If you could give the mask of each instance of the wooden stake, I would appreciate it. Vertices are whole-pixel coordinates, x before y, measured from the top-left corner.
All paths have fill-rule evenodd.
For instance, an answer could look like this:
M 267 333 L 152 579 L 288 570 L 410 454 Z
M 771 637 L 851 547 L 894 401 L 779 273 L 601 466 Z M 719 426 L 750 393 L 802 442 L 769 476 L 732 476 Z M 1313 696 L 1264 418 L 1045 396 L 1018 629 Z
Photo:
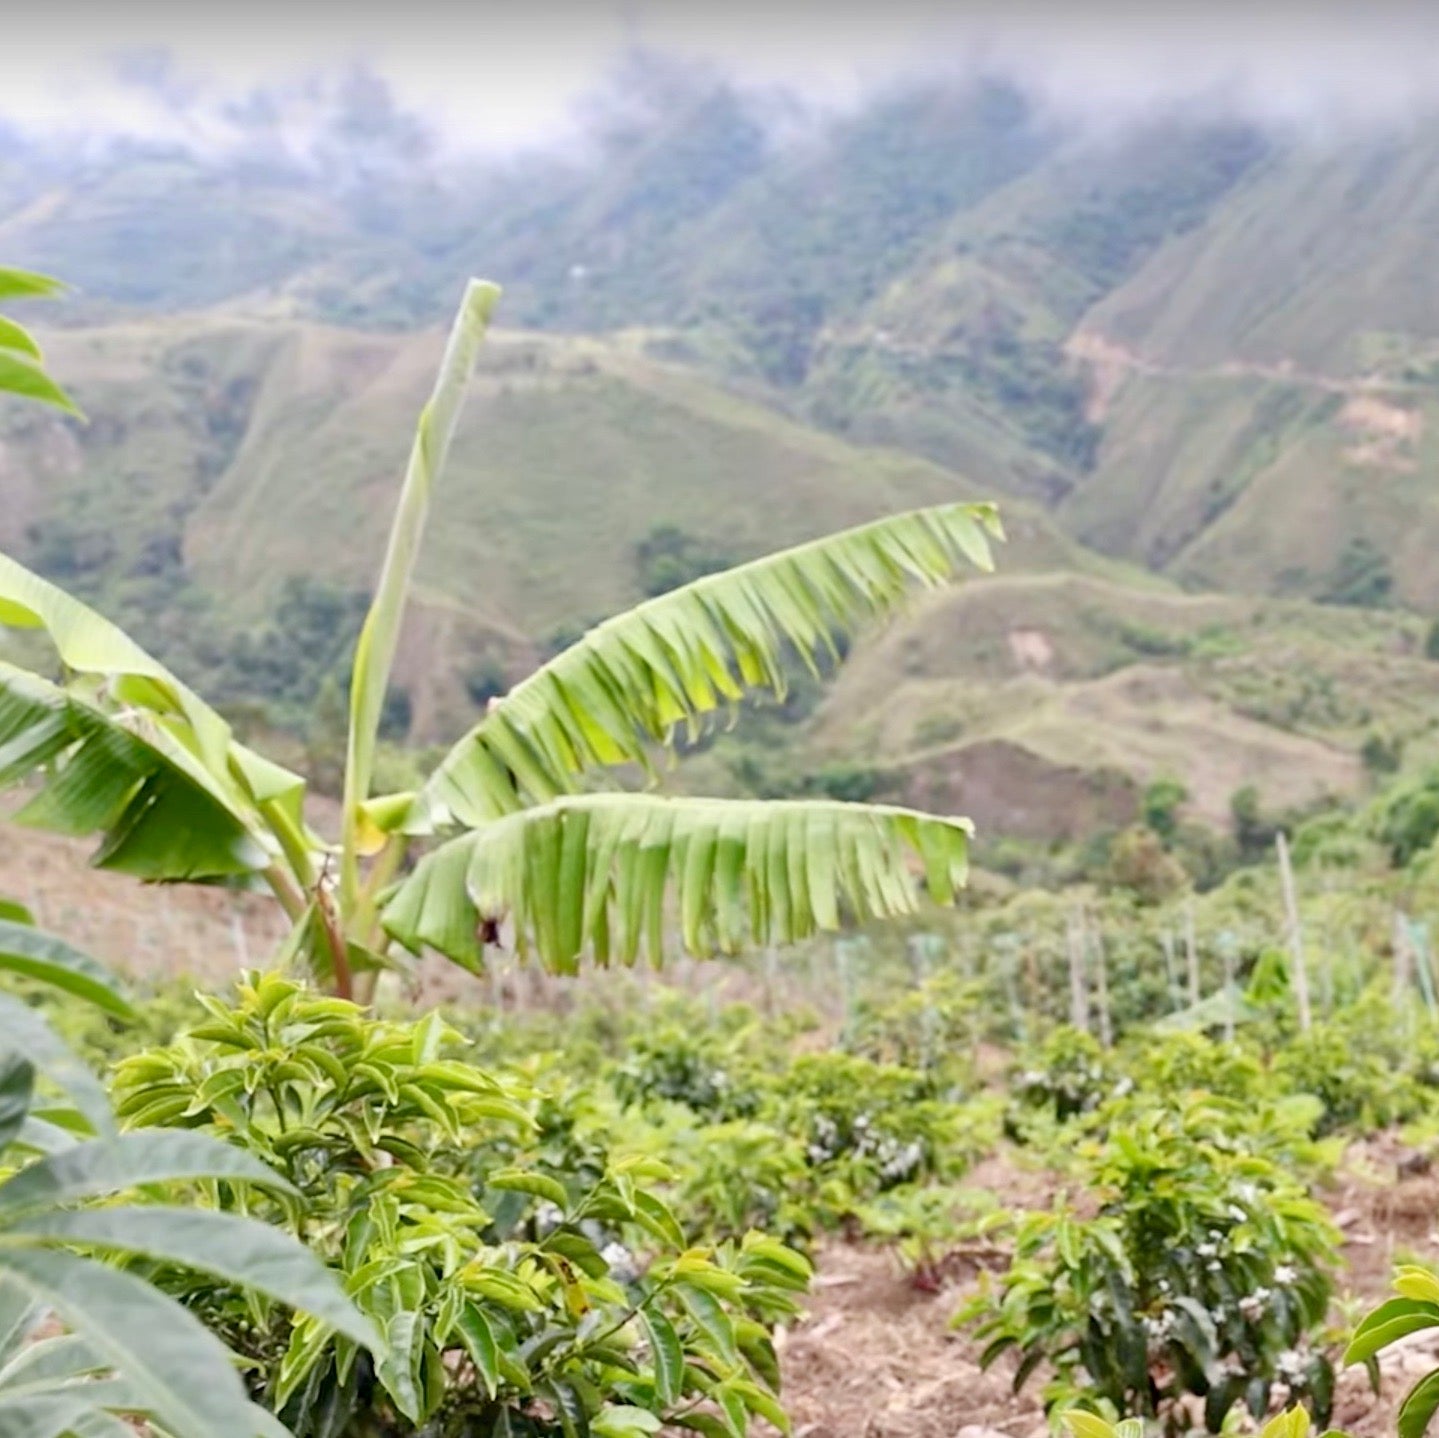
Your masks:
M 1070 1022 L 1073 1027 L 1085 1032 L 1089 1031 L 1088 995 L 1082 934 L 1076 916 L 1071 916 L 1067 934 L 1070 981 Z
M 1404 919 L 1405 931 L 1427 1011 L 1432 1018 L 1436 1009 L 1435 981 L 1430 959 L 1426 925 L 1415 922 L 1406 915 Z
M 1309 1031 L 1312 1021 L 1307 970 L 1303 944 L 1303 938 L 1292 869 L 1286 837 L 1280 830 L 1276 835 L 1276 846 L 1287 921 L 1288 937 L 1294 968 L 1293 976 L 1301 1031 Z
M 1393 978 L 1391 994 L 1391 1003 L 1402 1012 L 1408 1010 L 1408 995 L 1412 979 L 1413 954 L 1403 914 L 1396 909 L 1393 916 L 1392 933 L 1393 963 Z
M 1107 976 L 1107 958 L 1102 936 L 1096 929 L 1093 938 L 1093 946 L 1096 969 L 1095 977 L 1100 1041 L 1105 1049 L 1111 1048 L 1113 1041 L 1112 1023 Z
M 1226 1042 L 1233 1043 L 1235 1036 L 1235 1010 L 1237 1003 L 1237 995 L 1235 991 L 1235 947 L 1234 938 L 1231 933 L 1225 932 L 1218 937 L 1223 966 L 1223 990 L 1226 1002 L 1224 1022 L 1224 1035 Z
M 833 951 L 841 1003 L 841 1033 L 846 1035 L 850 1032 L 852 1016 L 852 1001 L 849 945 L 844 939 L 835 940 Z
M 1196 940 L 1193 903 L 1192 899 L 1185 903 L 1185 939 L 1190 1007 L 1197 1006 L 1201 1000 L 1199 967 Z
M 1176 1012 L 1183 1008 L 1183 997 L 1177 971 L 1174 936 L 1171 930 L 1167 928 L 1162 932 L 1161 941 L 1164 955 L 1167 980 L 1172 1007 Z
M 244 974 L 249 968 L 249 955 L 244 926 L 239 911 L 236 909 L 231 911 L 230 918 L 231 935 L 236 957 L 237 971 Z

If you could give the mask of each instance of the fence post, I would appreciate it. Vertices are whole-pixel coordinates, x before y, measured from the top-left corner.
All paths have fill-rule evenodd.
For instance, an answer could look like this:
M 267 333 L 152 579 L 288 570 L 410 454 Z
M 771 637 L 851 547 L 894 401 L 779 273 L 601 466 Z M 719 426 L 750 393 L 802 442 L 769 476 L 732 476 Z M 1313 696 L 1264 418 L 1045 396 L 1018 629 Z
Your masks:
M 1097 928 L 1092 933 L 1095 964 L 1095 995 L 1098 1012 L 1099 1035 L 1102 1046 L 1107 1049 L 1113 1045 L 1113 1034 L 1107 971 L 1107 956 L 1101 932 Z
M 1192 898 L 1186 901 L 1184 915 L 1186 956 L 1190 1007 L 1197 1006 L 1201 1000 L 1200 979 L 1193 902 Z
M 1283 830 L 1276 832 L 1276 844 L 1287 923 L 1289 944 L 1294 966 L 1294 983 L 1301 1031 L 1309 1031 L 1312 1022 L 1307 969 L 1303 944 L 1303 937 L 1288 846 Z
M 1408 992 L 1412 978 L 1413 955 L 1403 914 L 1397 908 L 1393 914 L 1392 935 L 1393 963 L 1393 975 L 1391 998 L 1393 1005 L 1403 1013 L 1408 1011 Z
M 1085 1032 L 1089 1030 L 1088 996 L 1082 935 L 1075 915 L 1071 915 L 1067 931 L 1067 938 L 1070 984 L 1070 1020 L 1073 1027 Z
M 1238 996 L 1235 990 L 1235 974 L 1236 970 L 1235 939 L 1232 933 L 1226 930 L 1219 934 L 1218 941 L 1223 967 L 1223 990 L 1226 1002 L 1224 1025 L 1225 1042 L 1232 1043 L 1235 1037 L 1235 1011 L 1238 1001 Z
M 1172 931 L 1166 926 L 1161 935 L 1161 945 L 1164 956 L 1167 985 L 1172 1009 L 1176 1012 L 1183 1008 L 1183 999 L 1177 971 L 1174 938 Z
M 1435 981 L 1429 951 L 1427 925 L 1413 920 L 1405 916 L 1404 921 L 1409 947 L 1418 976 L 1427 1011 L 1432 1018 L 1436 1009 Z
M 236 953 L 238 971 L 244 973 L 250 969 L 250 961 L 247 938 L 243 920 L 238 908 L 231 910 L 230 923 L 232 940 Z

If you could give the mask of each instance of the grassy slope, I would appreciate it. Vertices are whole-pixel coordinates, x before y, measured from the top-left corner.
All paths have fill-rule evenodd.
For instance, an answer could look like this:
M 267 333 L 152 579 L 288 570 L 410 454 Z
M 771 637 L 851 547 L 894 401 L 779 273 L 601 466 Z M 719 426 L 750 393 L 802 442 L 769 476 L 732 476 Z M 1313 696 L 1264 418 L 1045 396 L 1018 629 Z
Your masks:
M 1253 169 L 1197 228 L 1165 244 L 1134 277 L 1088 311 L 1080 326 L 1084 340 L 1100 337 L 1116 360 L 1091 372 L 1112 393 L 1096 470 L 1065 500 L 1061 517 L 1077 536 L 1108 551 L 1162 566 L 1189 581 L 1227 588 L 1321 594 L 1341 580 L 1347 550 L 1357 538 L 1383 555 L 1399 601 L 1430 611 L 1439 603 L 1439 582 L 1428 559 L 1439 539 L 1439 501 L 1426 478 L 1435 460 L 1434 424 L 1439 417 L 1439 285 L 1434 284 L 1429 239 L 1439 207 L 1439 136 L 1430 129 L 1398 140 L 1326 149 L 1299 146 Z
M 267 615 L 287 574 L 367 585 L 381 552 L 416 416 L 427 394 L 442 340 L 438 332 L 386 335 L 212 315 L 151 320 L 53 333 L 51 355 L 91 417 L 87 428 L 32 410 L 7 414 L 0 455 L 7 498 L 4 542 L 28 558 L 45 557 L 50 570 L 163 646 L 206 603 L 232 623 L 256 623 Z M 521 665 L 556 627 L 603 616 L 640 597 L 634 547 L 655 525 L 675 524 L 736 560 L 907 507 L 993 494 L 998 466 L 964 479 L 910 454 L 855 447 L 649 358 L 625 343 L 499 332 L 487 347 L 436 507 L 419 591 L 427 617 L 413 624 L 403 676 L 418 692 L 422 735 L 449 727 L 464 661 L 483 648 Z M 1066 563 L 1073 547 L 1047 519 L 1022 507 L 1011 512 L 1010 564 Z
M 1252 782 L 1275 808 L 1301 804 L 1327 793 L 1356 792 L 1363 780 L 1356 752 L 1370 731 L 1406 736 L 1414 756 L 1433 751 L 1439 667 L 1420 656 L 1421 625 L 1398 615 L 1220 595 L 1189 595 L 1117 574 L 1054 573 L 998 577 L 935 596 L 853 654 L 806 737 L 810 759 L 865 761 L 890 768 L 908 797 L 977 816 L 988 826 L 1042 836 L 1079 832 L 1090 823 L 1122 821 L 1144 783 L 1172 774 L 1189 787 L 1196 815 L 1224 824 L 1233 790 Z
M 1040 511 L 1012 501 L 1001 576 L 934 597 L 857 652 L 794 754 L 803 768 L 842 758 L 897 768 L 908 797 L 1043 834 L 1122 819 L 1138 785 L 1165 772 L 1183 776 L 1204 816 L 1221 821 L 1233 789 L 1255 781 L 1273 805 L 1358 786 L 1357 747 L 1370 729 L 1418 733 L 1439 686 L 1439 670 L 1417 658 L 1418 620 L 1220 596 L 1188 595 L 1075 547 Z M 500 332 L 488 348 L 431 530 L 421 597 L 403 665 L 421 738 L 450 733 L 467 715 L 460 683 L 467 658 L 485 648 L 520 666 L 556 625 L 609 612 L 638 597 L 633 545 L 656 523 L 675 523 L 738 558 L 898 508 L 990 490 L 901 452 L 859 449 L 642 355 L 642 345 Z M 168 536 L 190 584 L 226 614 L 262 618 L 286 574 L 305 573 L 365 584 L 382 543 L 414 416 L 431 381 L 439 334 L 397 336 L 210 316 L 57 332 L 51 349 L 93 418 L 87 430 L 28 410 L 12 419 L 0 456 L 32 522 L 59 511 L 85 547 L 108 543 L 125 573 L 101 597 L 119 602 L 152 589 L 163 601 L 176 574 L 151 564 L 156 533 Z M 185 623 L 161 601 L 156 622 Z M 1195 446 L 1215 443 L 1198 422 Z
M 1055 504 L 1062 523 L 1081 540 L 1196 583 L 1317 595 L 1334 586 L 1354 535 L 1391 556 L 1396 596 L 1429 609 L 1439 598 L 1427 557 L 1439 539 L 1439 517 L 1423 486 L 1439 389 L 1439 299 L 1427 248 L 1439 202 L 1439 137 L 1429 130 L 1365 144 L 1265 141 L 1249 131 L 1159 125 L 1099 139 L 1064 135 L 1000 87 L 924 87 L 881 95 L 854 113 L 784 135 L 712 81 L 640 66 L 631 78 L 636 116 L 605 131 L 594 165 L 550 155 L 516 170 L 440 173 L 340 151 L 325 179 L 255 157 L 236 164 L 151 152 L 109 157 L 53 152 L 0 159 L 0 255 L 57 269 L 82 287 L 70 316 L 100 318 L 114 304 L 169 309 L 222 302 L 276 315 L 327 315 L 365 327 L 435 318 L 472 267 L 508 283 L 507 320 L 566 333 L 645 323 L 656 346 L 855 442 L 908 449 L 998 494 Z M 304 415 L 270 383 L 260 408 L 278 421 L 247 445 L 242 474 L 266 472 L 324 428 L 325 453 L 302 458 L 306 472 L 328 478 L 341 463 L 392 473 L 409 419 L 390 397 L 417 394 L 397 356 L 391 382 L 365 384 L 340 423 Z M 113 474 L 116 511 L 163 511 L 173 531 L 175 498 L 157 495 L 190 465 L 191 438 L 167 448 L 189 421 L 159 411 L 213 400 L 203 382 L 156 395 Z M 542 541 L 530 593 L 511 592 L 506 567 L 463 601 L 496 627 L 520 604 L 548 619 L 578 601 L 606 608 L 620 591 L 577 596 L 568 557 Z M 600 377 L 568 385 L 565 417 L 514 381 L 509 413 L 556 429 L 556 450 L 569 450 L 577 429 L 598 430 L 650 381 L 625 374 L 607 396 Z M 709 478 L 680 491 L 699 525 L 718 522 L 737 546 L 744 530 L 702 499 L 731 469 L 691 454 L 692 418 L 679 414 L 667 440 L 659 414 L 638 448 Z M 1377 374 L 1390 407 L 1419 415 L 1412 437 L 1387 447 L 1340 417 L 1330 386 Z M 1151 369 L 1098 374 L 1108 405 L 1084 405 L 1097 371 L 1064 359 L 1075 332 L 1117 346 Z M 36 512 L 38 480 L 9 473 L 0 537 L 11 543 Z M 338 535 L 360 531 L 332 485 L 329 504 L 280 496 L 297 519 Z M 497 451 L 536 461 L 537 487 L 554 464 L 537 438 L 511 442 L 507 418 L 496 424 Z M 360 333 L 353 357 L 291 356 L 297 365 L 365 365 L 376 341 Z M 601 445 L 598 464 L 621 464 L 642 488 L 647 465 Z M 374 439 L 365 410 L 395 417 L 390 439 Z M 593 521 L 606 571 L 616 556 L 602 515 Z M 295 393 L 338 394 L 304 371 Z M 205 509 L 241 506 L 229 484 Z M 518 506 L 515 533 L 544 539 Z M 120 549 L 134 525 L 119 513 Z M 1308 523 L 1282 522 L 1301 503 Z
M 1169 242 L 1139 274 L 1098 306 L 1089 323 L 1154 360 L 1187 367 L 1218 365 L 1235 359 L 1272 363 L 1289 360 L 1301 369 L 1353 376 L 1373 369 L 1379 334 L 1402 336 L 1425 348 L 1439 335 L 1439 288 L 1433 281 L 1431 239 L 1439 204 L 1439 134 L 1431 127 L 1400 139 L 1336 147 L 1300 144 L 1254 170 L 1198 228 Z

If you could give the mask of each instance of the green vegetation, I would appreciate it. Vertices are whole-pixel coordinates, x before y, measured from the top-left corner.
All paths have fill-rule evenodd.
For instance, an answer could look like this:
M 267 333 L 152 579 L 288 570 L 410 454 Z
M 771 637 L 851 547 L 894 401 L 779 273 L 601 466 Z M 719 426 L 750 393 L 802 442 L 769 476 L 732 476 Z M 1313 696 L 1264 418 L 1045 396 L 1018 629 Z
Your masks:
M 225 1348 L 190 1311 L 164 1297 L 151 1276 L 110 1266 L 106 1259 L 169 1264 L 179 1271 L 230 1282 L 246 1301 L 304 1310 L 310 1321 L 359 1351 L 379 1348 L 379 1335 L 350 1304 L 337 1282 L 304 1244 L 247 1216 L 248 1203 L 264 1191 L 281 1201 L 293 1191 L 275 1169 L 211 1136 L 119 1133 L 103 1085 L 29 1006 L 6 993 L 0 996 L 0 1147 L 7 1176 L 0 1186 L 0 1283 L 6 1327 L 0 1351 L 0 1409 L 17 1431 L 62 1435 L 119 1431 L 122 1415 L 139 1415 L 174 1438 L 269 1431 L 273 1420 L 249 1400 Z M 0 922 L 0 968 L 59 994 L 67 1007 L 82 1001 L 124 1021 L 136 1017 L 104 969 L 60 940 L 33 930 L 23 909 L 7 901 Z M 236 1212 L 225 1215 L 197 1213 L 189 1202 L 163 1206 L 157 1200 L 210 1184 L 236 1194 Z
M 237 742 L 227 721 L 113 624 L 19 564 L 0 555 L 0 619 L 48 636 L 68 684 L 10 664 L 0 669 L 0 726 L 11 738 L 0 786 L 42 781 L 19 821 L 102 839 L 95 863 L 151 880 L 265 883 L 293 925 L 286 953 L 329 981 L 339 995 L 372 994 L 380 972 L 429 947 L 476 971 L 507 921 L 518 949 L 568 973 L 581 958 L 663 961 L 665 894 L 674 888 L 689 953 L 734 952 L 745 943 L 794 942 L 842 918 L 911 913 L 917 901 L 903 870 L 911 854 L 923 865 L 930 897 L 947 902 L 965 876 L 967 823 L 834 800 L 794 800 L 785 805 L 585 791 L 590 771 L 636 767 L 652 773 L 652 748 L 669 744 L 680 721 L 695 738 L 706 715 L 757 687 L 784 696 L 786 654 L 838 656 L 834 639 L 901 602 L 913 584 L 938 585 L 967 561 L 986 569 L 999 522 L 991 506 L 949 504 L 861 527 L 686 584 L 592 630 L 496 703 L 413 791 L 374 795 L 378 744 L 388 725 L 408 729 L 408 702 L 397 709 L 391 678 L 430 507 L 497 291 L 472 281 L 448 344 L 434 392 L 422 413 L 373 601 L 359 630 L 350 681 L 339 856 L 306 825 L 303 780 Z M 309 604 L 294 646 L 280 648 L 274 670 L 293 687 L 311 677 L 288 657 L 310 639 L 311 665 L 333 661 L 345 609 L 324 592 Z M 442 839 L 395 884 L 415 838 Z M 317 759 L 334 737 L 319 713 L 310 740 Z M 334 673 L 313 692 L 317 711 L 334 696 Z
M 189 1042 L 126 1059 L 115 1078 L 120 1112 L 143 1132 L 165 1124 L 222 1136 L 285 1175 L 296 1198 L 267 1210 L 269 1220 L 307 1238 L 387 1342 L 378 1363 L 319 1323 L 257 1308 L 236 1285 L 163 1277 L 245 1360 L 256 1392 L 298 1438 L 334 1432 L 463 1434 L 538 1431 L 524 1411 L 537 1400 L 612 1438 L 655 1431 L 709 1397 L 724 1410 L 775 1416 L 774 1357 L 764 1326 L 790 1314 L 808 1276 L 804 1260 L 774 1241 L 750 1233 L 708 1257 L 686 1247 L 678 1221 L 654 1186 L 671 1172 L 658 1156 L 608 1154 L 594 1134 L 580 1147 L 546 1145 L 541 1127 L 574 1122 L 576 1115 L 543 1112 L 541 1097 L 459 1058 L 462 1036 L 434 1015 L 417 1025 L 380 1022 L 272 976 L 242 988 L 236 1008 L 207 999 L 210 1017 Z M 643 1333 L 652 1364 L 641 1370 L 629 1356 Z M 643 1273 L 627 1245 L 648 1245 Z
M 372 76 L 355 72 L 302 174 L 246 128 L 225 154 L 76 152 L 47 138 L 0 171 L 6 245 L 68 265 L 89 293 L 41 352 L 30 327 L 0 317 L 0 392 L 23 399 L 0 425 L 0 779 L 25 823 L 98 842 L 95 864 L 158 884 L 201 883 L 222 923 L 228 888 L 268 889 L 287 918 L 274 968 L 208 993 L 159 982 L 137 1013 L 101 968 L 0 902 L 0 1431 L 105 1438 L 141 1423 L 161 1438 L 610 1438 L 787 1430 L 788 1330 L 804 1324 L 807 1280 L 858 1237 L 893 1250 L 904 1282 L 964 1314 L 950 1350 L 1084 1438 L 1246 1431 L 1297 1438 L 1357 1400 L 1334 1373 L 1341 1356 L 1405 1387 L 1400 1438 L 1420 1438 L 1439 1406 L 1439 1378 L 1391 1358 L 1395 1341 L 1439 1325 L 1439 1285 L 1370 1187 L 1432 1163 L 1439 1124 L 1439 739 L 1433 471 L 1439 320 L 1421 284 L 1436 173 L 1433 135 L 1302 146 L 1243 127 L 1165 120 L 1078 136 L 994 82 L 903 87 L 790 132 L 717 76 L 637 54 L 596 116 L 594 155 L 455 170 Z M 496 290 L 472 284 L 444 354 L 434 333 L 460 256 L 483 250 L 510 285 L 514 332 L 484 338 Z M 1354 1206 L 1400 1263 L 1393 1300 L 1336 1259 L 1364 1241 L 1327 1212 Z M 1004 498 L 1013 559 L 1002 579 L 953 585 L 999 533 L 977 490 Z M 0 307 L 54 296 L 44 276 L 0 269 Z M 979 883 L 962 894 L 970 839 L 961 810 L 982 822 Z M 725 962 L 652 975 L 676 951 Z M 386 476 L 406 468 L 390 528 Z
M 1243 1399 L 1256 1419 L 1268 1413 L 1274 1382 L 1283 1382 L 1288 1400 L 1306 1399 L 1321 1424 L 1328 1420 L 1334 1372 L 1322 1351 L 1308 1349 L 1327 1311 L 1331 1291 L 1330 1256 L 1337 1236 L 1322 1210 L 1263 1148 L 1279 1141 L 1236 1106 L 1200 1098 L 1171 1113 L 1151 1112 L 1109 1126 L 1103 1148 L 1088 1152 L 1081 1178 L 1100 1210 L 1089 1218 L 1062 1207 L 1028 1216 L 1016 1229 L 1014 1260 L 994 1298 L 981 1298 L 963 1315 L 987 1341 L 986 1363 L 1014 1345 L 1022 1355 L 1017 1384 L 1046 1359 L 1056 1370 L 1046 1396 L 1064 1407 L 1083 1397 L 1107 1399 L 1121 1414 L 1163 1419 L 1167 1433 L 1191 1431 L 1183 1401 L 1192 1394 L 1203 1400 L 1204 1427 L 1218 1433 L 1232 1405 Z

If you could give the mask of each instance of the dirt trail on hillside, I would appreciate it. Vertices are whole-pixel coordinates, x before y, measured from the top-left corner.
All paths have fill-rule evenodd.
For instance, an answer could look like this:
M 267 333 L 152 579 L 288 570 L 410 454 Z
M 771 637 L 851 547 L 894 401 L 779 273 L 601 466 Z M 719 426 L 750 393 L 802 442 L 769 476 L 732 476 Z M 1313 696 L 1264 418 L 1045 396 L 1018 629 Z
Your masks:
M 1095 331 L 1078 330 L 1063 344 L 1066 356 L 1090 366 L 1092 377 L 1086 416 L 1093 423 L 1102 422 L 1125 378 L 1132 373 L 1184 381 L 1252 377 L 1361 399 L 1390 394 L 1395 395 L 1429 393 L 1429 387 L 1417 383 L 1374 376 L 1339 377 L 1301 369 L 1290 361 L 1264 362 L 1236 359 L 1210 366 L 1173 366 L 1151 360 L 1109 337 Z

